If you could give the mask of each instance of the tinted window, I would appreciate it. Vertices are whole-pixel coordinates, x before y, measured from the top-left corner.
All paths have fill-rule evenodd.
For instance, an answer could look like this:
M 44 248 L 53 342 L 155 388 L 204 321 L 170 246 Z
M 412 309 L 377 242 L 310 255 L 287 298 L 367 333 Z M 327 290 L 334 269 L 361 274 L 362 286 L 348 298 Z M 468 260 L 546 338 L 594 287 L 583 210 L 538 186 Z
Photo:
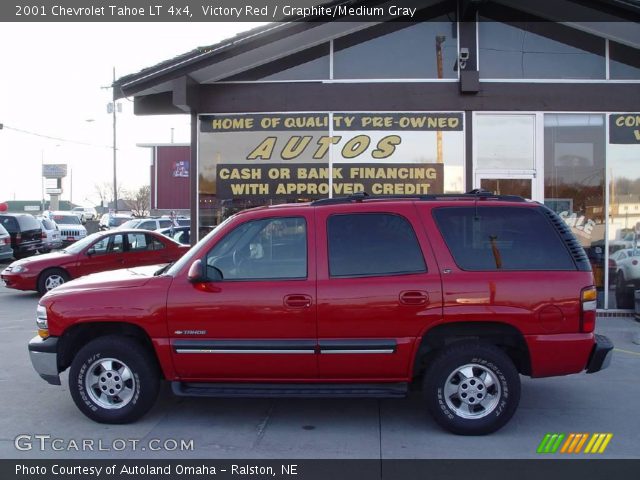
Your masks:
M 168 220 L 159 220 L 159 224 L 160 228 L 166 228 L 171 226 L 172 225 L 172 221 L 170 219 Z M 154 228 L 155 230 L 155 225 Z
M 13 233 L 18 232 L 19 229 L 17 220 L 13 217 L 5 216 L 0 216 L 0 222 L 7 231 Z
M 328 220 L 329 269 L 331 277 L 375 276 L 426 272 L 426 266 L 413 228 L 405 218 L 398 215 L 388 214 L 351 214 L 347 215 L 333 215 Z
M 222 239 L 207 255 L 207 277 L 219 280 L 222 273 L 222 280 L 292 279 L 307 277 L 307 248 L 306 223 L 303 218 L 293 217 L 291 218 L 273 218 L 246 222 L 236 228 Z
M 535 79 L 604 79 L 606 70 L 605 59 L 605 40 L 574 29 L 548 22 L 515 22 L 511 24 L 493 21 L 480 16 L 482 20 L 478 22 L 480 51 L 479 56 L 480 76 L 484 78 Z
M 616 43 L 617 42 L 610 42 L 610 79 L 640 79 L 640 50 Z
M 28 215 L 18 216 L 17 219 L 19 224 L 22 231 L 35 230 L 41 230 L 41 226 L 39 221 L 35 217 Z
M 434 209 L 434 217 L 452 254 L 457 265 L 464 270 L 479 271 L 502 270 L 576 270 L 576 267 L 566 247 L 553 227 L 540 211 L 530 208 L 504 207 L 452 207 Z
M 383 23 L 357 33 L 336 39 L 334 43 L 334 78 L 345 79 L 370 78 L 376 79 L 391 78 L 457 78 L 457 72 L 453 69 L 457 56 L 457 40 L 453 34 L 456 25 L 450 20 L 455 16 L 452 14 L 423 22 L 393 22 Z

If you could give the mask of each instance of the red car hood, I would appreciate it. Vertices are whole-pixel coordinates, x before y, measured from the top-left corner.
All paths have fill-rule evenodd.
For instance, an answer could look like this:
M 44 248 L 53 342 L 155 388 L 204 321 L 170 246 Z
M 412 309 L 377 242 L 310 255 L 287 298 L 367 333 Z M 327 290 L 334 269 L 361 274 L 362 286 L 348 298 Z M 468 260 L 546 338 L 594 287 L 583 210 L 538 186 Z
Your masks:
M 103 290 L 108 289 L 140 287 L 144 285 L 152 278 L 154 273 L 161 268 L 161 265 L 148 266 L 117 270 L 108 271 L 92 274 L 70 281 L 52 290 L 46 294 L 46 298 L 75 291 L 95 289 Z

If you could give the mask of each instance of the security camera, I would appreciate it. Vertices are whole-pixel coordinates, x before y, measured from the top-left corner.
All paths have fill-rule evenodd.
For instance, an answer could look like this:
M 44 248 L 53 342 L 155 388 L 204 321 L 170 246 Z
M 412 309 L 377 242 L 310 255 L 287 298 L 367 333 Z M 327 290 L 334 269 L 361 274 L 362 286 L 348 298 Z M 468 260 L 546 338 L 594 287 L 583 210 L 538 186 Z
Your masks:
M 461 48 L 459 54 L 459 60 L 462 62 L 466 62 L 469 58 L 470 53 L 468 48 Z

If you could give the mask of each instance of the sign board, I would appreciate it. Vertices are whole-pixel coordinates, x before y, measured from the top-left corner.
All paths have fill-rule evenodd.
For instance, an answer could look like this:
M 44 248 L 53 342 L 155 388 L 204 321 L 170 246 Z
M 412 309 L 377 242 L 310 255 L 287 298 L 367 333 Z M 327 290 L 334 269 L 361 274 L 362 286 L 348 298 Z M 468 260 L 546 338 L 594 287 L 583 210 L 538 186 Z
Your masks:
M 48 178 L 63 178 L 67 176 L 67 164 L 42 164 L 42 176 Z
M 462 147 L 464 141 L 462 112 L 386 112 L 372 113 L 352 112 L 318 113 L 200 115 L 198 149 L 200 161 L 199 172 L 199 194 L 215 196 L 220 200 L 242 199 L 259 201 L 327 198 L 331 192 L 335 197 L 364 191 L 376 195 L 413 195 L 436 194 L 462 190 Z
M 640 113 L 628 113 L 626 114 L 612 114 L 609 118 L 609 144 L 640 144 Z
M 58 195 L 62 193 L 62 189 L 60 188 L 48 188 L 44 191 L 46 191 L 46 194 L 53 195 Z
M 24 211 L 40 211 L 40 205 L 25 205 L 24 207 Z

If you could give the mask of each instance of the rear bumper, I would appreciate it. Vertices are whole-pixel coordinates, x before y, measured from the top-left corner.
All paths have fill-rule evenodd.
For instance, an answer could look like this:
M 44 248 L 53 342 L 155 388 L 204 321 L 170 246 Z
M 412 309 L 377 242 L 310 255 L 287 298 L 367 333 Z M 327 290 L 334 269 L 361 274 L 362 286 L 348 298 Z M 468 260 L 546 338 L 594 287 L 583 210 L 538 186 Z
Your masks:
M 612 359 L 614 345 L 608 337 L 601 335 L 595 335 L 595 343 L 587 364 L 586 373 L 595 373 L 608 367 Z
M 30 359 L 35 370 L 44 380 L 53 385 L 61 385 L 57 363 L 57 349 L 58 337 L 50 337 L 43 339 L 36 335 L 29 343 L 28 347 Z

